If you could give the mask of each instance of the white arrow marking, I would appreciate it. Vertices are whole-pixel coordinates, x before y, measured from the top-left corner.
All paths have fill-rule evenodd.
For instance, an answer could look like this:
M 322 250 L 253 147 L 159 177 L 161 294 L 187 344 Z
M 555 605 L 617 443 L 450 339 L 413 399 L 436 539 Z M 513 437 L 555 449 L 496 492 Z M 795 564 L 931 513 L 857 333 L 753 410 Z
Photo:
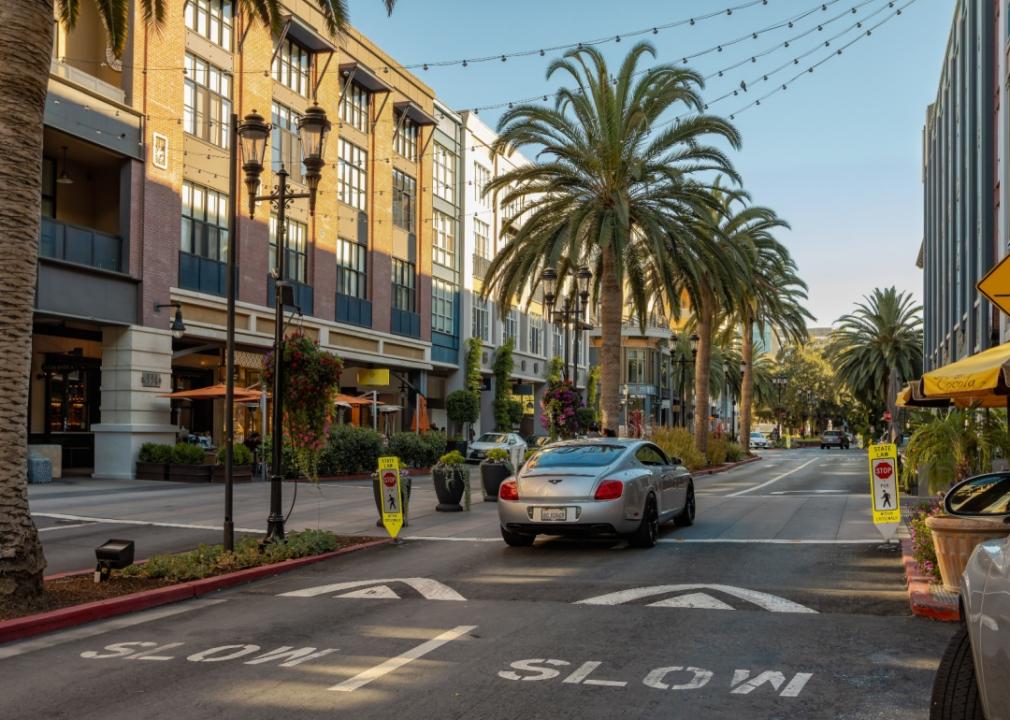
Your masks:
M 477 626 L 458 626 L 453 629 L 445 632 L 430 640 L 359 674 L 358 675 L 330 688 L 330 691 L 351 692 L 383 676 L 392 672 L 450 642 L 476 629 Z
M 711 596 L 704 593 L 690 593 L 685 595 L 676 596 L 649 604 L 648 607 L 672 607 L 705 609 L 728 610 L 733 610 L 733 607 Z
M 745 600 L 771 612 L 817 614 L 814 610 L 780 597 L 752 590 L 717 584 L 677 584 L 635 588 L 602 595 L 579 601 L 574 604 L 605 605 L 617 605 L 652 596 L 691 590 L 715 590 Z
M 379 585 L 349 592 L 335 597 L 341 598 L 364 599 L 401 599 L 388 585 Z
M 362 580 L 317 586 L 279 594 L 280 597 L 313 597 L 368 586 L 374 586 L 397 582 L 407 584 L 419 593 L 424 598 L 430 600 L 457 601 L 465 601 L 466 599 L 454 590 L 439 582 L 428 578 L 393 578 L 389 579 L 380 579 Z

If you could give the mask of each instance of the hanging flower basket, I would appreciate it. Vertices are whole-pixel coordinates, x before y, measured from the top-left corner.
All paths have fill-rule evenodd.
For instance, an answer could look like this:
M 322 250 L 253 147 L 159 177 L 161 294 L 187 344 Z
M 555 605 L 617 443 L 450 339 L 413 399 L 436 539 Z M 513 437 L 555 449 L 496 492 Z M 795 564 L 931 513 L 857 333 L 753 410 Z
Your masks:
M 282 379 L 283 425 L 285 443 L 292 448 L 297 465 L 303 474 L 314 481 L 318 481 L 318 462 L 321 453 L 326 446 L 335 406 L 335 397 L 338 392 L 342 361 L 334 354 L 320 349 L 318 344 L 301 333 L 297 333 L 286 338 L 283 345 L 283 375 Z M 274 352 L 270 352 L 264 357 L 265 383 L 271 387 L 274 381 L 275 361 Z
M 553 438 L 569 439 L 574 437 L 583 430 L 578 411 L 583 407 L 582 395 L 576 390 L 570 380 L 564 380 L 549 388 L 545 393 L 542 403 L 541 423 Z

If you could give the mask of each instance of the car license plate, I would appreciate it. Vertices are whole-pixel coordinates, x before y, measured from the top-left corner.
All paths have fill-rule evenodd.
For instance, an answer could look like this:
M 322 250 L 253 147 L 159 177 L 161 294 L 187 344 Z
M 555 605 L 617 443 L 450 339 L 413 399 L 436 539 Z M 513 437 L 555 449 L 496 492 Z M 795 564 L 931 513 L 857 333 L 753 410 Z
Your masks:
M 564 507 L 545 507 L 540 509 L 540 520 L 543 522 L 565 522 L 568 518 L 568 508 Z

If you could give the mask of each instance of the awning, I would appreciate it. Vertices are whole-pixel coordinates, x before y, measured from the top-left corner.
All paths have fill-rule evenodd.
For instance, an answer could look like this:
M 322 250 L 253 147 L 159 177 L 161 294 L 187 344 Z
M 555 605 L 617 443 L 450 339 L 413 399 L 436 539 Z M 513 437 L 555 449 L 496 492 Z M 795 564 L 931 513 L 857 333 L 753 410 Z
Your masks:
M 342 63 L 339 67 L 340 73 L 343 78 L 352 77 L 352 81 L 360 85 L 370 92 L 387 92 L 391 90 L 391 86 L 385 82 L 375 73 L 365 65 L 355 61 L 356 62 Z
M 287 25 L 287 36 L 313 53 L 333 52 L 337 49 L 329 40 L 315 30 L 306 22 L 294 15 L 288 15 L 281 18 Z
M 372 405 L 372 400 L 368 398 L 348 395 L 344 394 L 336 394 L 335 403 L 339 405 L 344 405 L 348 407 L 362 405 Z
M 1010 371 L 1010 342 L 960 360 L 924 374 L 921 381 L 921 391 L 924 398 L 947 398 L 953 401 L 980 401 L 999 396 L 1002 401 L 997 406 L 1005 406 L 1010 392 L 1007 376 Z
M 438 121 L 417 104 L 411 101 L 402 101 L 394 103 L 394 110 L 398 113 L 402 114 L 417 125 L 422 126 L 427 126 L 436 125 Z
M 226 395 L 226 386 L 222 383 L 202 388 L 180 391 L 159 396 L 174 399 L 207 400 L 224 399 Z M 246 388 L 234 387 L 234 402 L 246 402 L 259 401 L 262 392 Z

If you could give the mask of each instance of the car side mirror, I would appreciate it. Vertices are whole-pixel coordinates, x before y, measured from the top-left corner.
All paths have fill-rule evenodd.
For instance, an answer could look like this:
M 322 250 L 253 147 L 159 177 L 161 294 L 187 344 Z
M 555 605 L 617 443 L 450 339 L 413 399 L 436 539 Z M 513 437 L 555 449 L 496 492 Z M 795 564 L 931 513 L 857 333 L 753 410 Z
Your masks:
M 671 457 L 670 460 L 671 464 L 676 466 L 680 466 L 684 463 L 682 463 L 682 459 L 678 457 Z
M 968 517 L 987 517 L 1010 516 L 1010 473 L 990 473 L 969 478 L 953 486 L 943 499 L 944 509 L 949 515 Z

